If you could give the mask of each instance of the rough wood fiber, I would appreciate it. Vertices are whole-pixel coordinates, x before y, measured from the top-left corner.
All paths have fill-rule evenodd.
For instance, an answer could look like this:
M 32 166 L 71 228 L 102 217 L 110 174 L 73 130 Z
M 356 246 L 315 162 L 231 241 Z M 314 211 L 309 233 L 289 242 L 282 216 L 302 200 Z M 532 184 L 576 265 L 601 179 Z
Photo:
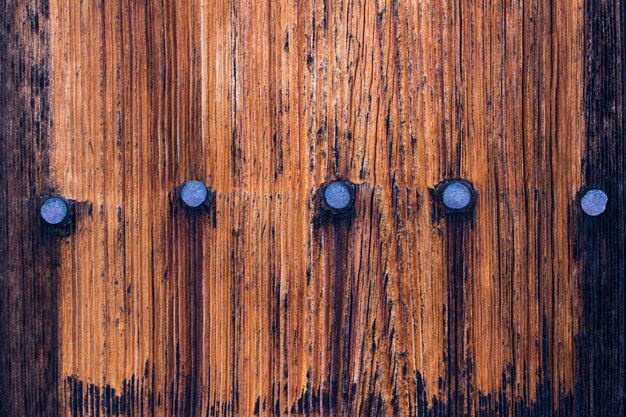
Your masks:
M 580 334 L 577 343 L 579 350 L 579 376 L 576 388 L 577 413 L 582 414 L 609 416 L 623 416 L 626 412 L 626 303 L 626 145 L 626 20 L 626 2 L 602 0 L 588 3 L 585 30 L 587 35 L 585 69 L 587 90 L 585 99 L 586 119 L 586 145 L 581 167 L 586 186 L 603 188 L 611 197 L 606 213 L 596 218 L 582 217 L 576 212 L 578 234 L 574 241 L 577 259 L 581 261 L 583 269 L 581 282 L 583 309 Z
M 325 415 L 366 416 L 622 416 L 625 380 L 624 254 L 624 95 L 624 5 L 617 1 L 550 0 L 422 1 L 366 0 L 287 2 L 265 0 L 111 1 L 51 0 L 49 15 L 45 3 L 8 4 L 3 21 L 1 66 L 13 76 L 3 79 L 2 156 L 13 155 L 21 169 L 2 161 L 4 193 L 1 207 L 11 221 L 2 224 L 2 297 L 17 307 L 2 310 L 2 376 L 13 382 L 0 392 L 0 409 L 18 415 L 54 415 L 58 388 L 60 414 L 71 416 L 141 415 L 178 416 Z M 43 259 L 31 197 L 51 186 L 77 202 L 75 231 L 68 239 L 45 243 Z M 318 223 L 316 189 L 337 175 L 357 182 L 356 213 L 350 221 Z M 475 211 L 461 217 L 446 213 L 436 204 L 431 187 L 448 177 L 467 177 L 479 192 Z M 201 178 L 216 191 L 215 206 L 204 216 L 189 217 L 174 202 L 174 188 L 188 178 Z M 582 184 L 605 186 L 614 200 L 605 217 L 584 219 L 575 197 Z M 33 96 L 40 105 L 51 103 L 54 122 L 51 130 L 11 129 L 22 116 L 50 123 L 47 111 L 20 112 Z M 12 52 L 25 68 L 37 62 L 53 71 L 53 88 L 25 78 L 9 58 Z M 32 366 L 16 358 L 20 346 L 51 352 Z M 34 268 L 39 274 L 3 267 L 21 244 L 20 268 Z M 8 190 L 30 186 L 27 200 L 9 200 Z M 23 16 L 40 16 L 38 39 Z M 34 321 L 35 327 L 14 326 L 6 320 Z M 34 284 L 48 291 L 39 293 L 20 286 Z M 33 397 L 49 401 L 34 409 Z
M 36 210 L 39 194 L 53 192 L 53 182 L 50 176 L 50 71 L 48 2 L 36 1 L 0 1 L 0 114 L 0 416 L 53 416 L 57 415 L 57 294 L 58 279 L 57 275 L 58 251 L 54 239 L 46 236 L 39 222 Z

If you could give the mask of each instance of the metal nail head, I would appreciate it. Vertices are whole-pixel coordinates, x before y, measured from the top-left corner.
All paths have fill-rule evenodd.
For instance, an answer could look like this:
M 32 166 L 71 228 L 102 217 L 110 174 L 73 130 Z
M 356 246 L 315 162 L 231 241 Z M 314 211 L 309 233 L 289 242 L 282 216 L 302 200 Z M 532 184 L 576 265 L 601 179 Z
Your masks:
M 452 179 L 447 179 L 438 184 L 435 188 L 436 193 L 441 203 L 446 210 L 450 212 L 466 212 L 472 209 L 475 203 L 476 197 L 476 193 L 472 184 L 467 180 L 459 178 Z
M 49 196 L 43 200 L 40 206 L 39 213 L 42 220 L 47 224 L 53 226 L 57 226 L 61 225 L 67 221 L 70 209 L 68 202 L 63 198 L 59 196 Z
M 320 186 L 321 202 L 321 209 L 328 214 L 340 217 L 345 215 L 351 213 L 354 207 L 356 190 L 355 185 L 349 181 L 345 180 L 334 180 Z
M 605 212 L 608 202 L 608 196 L 603 190 L 599 189 L 588 189 L 580 199 L 580 204 L 583 211 L 585 213 L 589 216 L 594 217 L 598 216 Z
M 185 208 L 190 212 L 201 211 L 208 208 L 210 203 L 214 196 L 214 194 L 201 180 L 191 179 L 178 186 L 177 191 L 178 200 L 181 206 Z
M 351 200 L 351 196 L 347 186 L 340 182 L 336 181 L 329 184 L 324 193 L 324 197 L 327 204 L 332 208 L 338 210 L 344 209 L 349 205 Z

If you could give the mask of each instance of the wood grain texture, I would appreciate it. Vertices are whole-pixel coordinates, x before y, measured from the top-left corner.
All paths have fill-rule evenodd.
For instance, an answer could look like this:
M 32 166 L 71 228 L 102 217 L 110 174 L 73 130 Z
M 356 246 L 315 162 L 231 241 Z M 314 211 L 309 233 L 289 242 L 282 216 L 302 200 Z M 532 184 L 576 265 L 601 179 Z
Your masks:
M 626 348 L 624 113 L 625 5 L 615 0 L 417 0 L 361 0 L 288 2 L 264 0 L 114 1 L 50 0 L 50 4 L 8 4 L 1 35 L 2 59 L 2 106 L 2 159 L 13 157 L 21 167 L 2 162 L 4 190 L 27 189 L 27 198 L 13 201 L 5 190 L 0 208 L 17 223 L 2 223 L 2 301 L 17 308 L 2 308 L 2 379 L 12 382 L 0 395 L 0 414 L 91 416 L 126 415 L 191 416 L 309 415 L 386 416 L 622 416 L 625 408 Z M 51 189 L 76 201 L 76 226 L 70 238 L 42 240 L 32 203 L 37 194 Z M 357 183 L 355 216 L 341 221 L 320 220 L 318 187 L 337 176 Z M 432 188 L 445 178 L 466 177 L 478 191 L 475 210 L 462 216 L 443 211 Z M 216 192 L 215 204 L 202 216 L 190 216 L 174 201 L 175 186 L 190 178 L 200 178 Z M 583 216 L 575 195 L 584 185 L 604 186 L 611 198 L 608 213 L 594 220 Z M 45 77 L 25 77 L 33 66 Z M 8 259 L 22 245 L 17 265 Z M 35 29 L 24 16 L 39 16 Z M 17 359 L 21 345 L 30 356 Z M 22 112 L 33 97 L 36 108 Z M 7 325 L 18 320 L 28 327 Z
M 40 193 L 54 193 L 54 184 L 50 176 L 51 103 L 50 98 L 50 35 L 48 1 L 4 1 L 0 2 L 0 113 L 0 416 L 56 416 L 58 397 L 57 341 L 58 337 L 57 310 L 57 296 L 59 252 L 54 238 L 46 235 L 39 222 L 36 210 Z
M 626 174 L 625 170 L 626 156 L 625 138 L 626 134 L 626 2 L 598 1 L 587 3 L 586 34 L 586 145 L 582 165 L 586 187 L 602 187 L 612 198 L 604 215 L 596 218 L 579 217 L 578 234 L 575 239 L 576 256 L 582 263 L 581 285 L 583 306 L 580 334 L 577 343 L 579 350 L 580 375 L 576 389 L 577 412 L 592 415 L 620 416 L 626 413 L 626 299 L 626 242 L 624 238 L 626 226 Z

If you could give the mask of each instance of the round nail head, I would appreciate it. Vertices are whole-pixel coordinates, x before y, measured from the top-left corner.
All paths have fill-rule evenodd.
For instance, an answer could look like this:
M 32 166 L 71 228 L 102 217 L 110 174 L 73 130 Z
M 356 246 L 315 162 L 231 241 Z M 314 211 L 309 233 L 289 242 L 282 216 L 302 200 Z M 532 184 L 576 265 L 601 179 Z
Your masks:
M 184 204 L 191 208 L 196 208 L 204 204 L 208 196 L 208 192 L 207 188 L 202 181 L 196 180 L 191 180 L 182 185 L 180 195 L 181 199 Z
M 341 210 L 346 208 L 350 203 L 351 199 L 351 195 L 349 190 L 347 186 L 341 182 L 335 181 L 330 183 L 327 187 L 324 192 L 324 198 L 328 206 L 336 210 Z
M 592 189 L 587 191 L 581 199 L 580 204 L 583 211 L 588 215 L 593 217 L 597 216 L 601 214 L 605 211 L 608 202 L 608 198 L 607 194 L 603 191 L 599 189 Z
M 442 202 L 448 209 L 461 210 L 467 208 L 470 204 L 472 200 L 472 193 L 468 186 L 462 182 L 458 181 L 459 182 L 452 182 L 445 187 L 442 193 Z
M 62 198 L 58 197 L 51 197 L 46 199 L 43 203 L 40 208 L 40 215 L 43 220 L 47 223 L 51 225 L 57 225 L 63 222 L 68 214 L 69 209 L 67 204 Z

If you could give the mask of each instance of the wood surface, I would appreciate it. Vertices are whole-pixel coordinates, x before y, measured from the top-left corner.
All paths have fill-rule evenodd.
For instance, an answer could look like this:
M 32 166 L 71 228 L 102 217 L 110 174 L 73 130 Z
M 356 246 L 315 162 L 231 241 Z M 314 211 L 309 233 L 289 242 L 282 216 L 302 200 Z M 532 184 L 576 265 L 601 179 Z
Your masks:
M 290 415 L 335 416 L 622 416 L 626 415 L 626 128 L 626 2 L 615 0 L 320 0 L 298 1 L 250 0 L 0 0 L 0 297 L 0 416 L 245 416 Z M 356 183 L 355 216 L 340 221 L 320 220 L 318 187 L 337 177 Z M 43 193 L 58 193 L 75 202 L 75 222 L 69 237 L 50 237 L 37 216 L 37 201 Z M 478 193 L 475 209 L 464 216 L 443 211 L 432 188 L 444 179 L 457 177 L 469 179 Z M 175 202 L 175 187 L 189 178 L 200 178 L 217 193 L 210 211 L 192 217 Z M 595 219 L 582 214 L 577 197 L 583 187 L 602 187 L 611 198 L 606 212 Z

